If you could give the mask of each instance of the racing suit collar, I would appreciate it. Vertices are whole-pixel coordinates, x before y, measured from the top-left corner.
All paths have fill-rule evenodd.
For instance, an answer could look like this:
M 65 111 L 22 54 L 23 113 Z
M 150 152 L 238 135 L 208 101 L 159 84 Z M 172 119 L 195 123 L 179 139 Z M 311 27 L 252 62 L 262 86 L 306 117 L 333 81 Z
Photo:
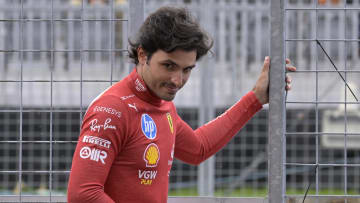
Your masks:
M 145 101 L 156 106 L 160 106 L 162 104 L 163 100 L 161 99 L 152 92 L 147 86 L 143 80 L 137 72 L 135 67 L 132 72 L 130 74 L 127 82 L 129 87 L 136 96 Z

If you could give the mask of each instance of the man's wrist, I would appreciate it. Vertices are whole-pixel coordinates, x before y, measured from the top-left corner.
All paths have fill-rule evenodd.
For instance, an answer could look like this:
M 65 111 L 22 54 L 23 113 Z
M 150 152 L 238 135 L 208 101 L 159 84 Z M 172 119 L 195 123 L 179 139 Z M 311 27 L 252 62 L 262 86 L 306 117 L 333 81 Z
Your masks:
M 252 91 L 255 95 L 257 99 L 259 102 L 260 103 L 263 105 L 267 103 L 269 102 L 265 99 L 267 98 L 265 98 L 260 94 L 258 93 L 260 92 L 256 91 L 255 87 Z

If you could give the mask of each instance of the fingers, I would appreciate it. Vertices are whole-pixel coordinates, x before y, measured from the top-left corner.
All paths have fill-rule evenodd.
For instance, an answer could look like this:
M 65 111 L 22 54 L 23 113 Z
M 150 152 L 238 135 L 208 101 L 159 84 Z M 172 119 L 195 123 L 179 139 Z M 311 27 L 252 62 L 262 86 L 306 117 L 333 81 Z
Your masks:
M 263 71 L 269 71 L 270 63 L 270 57 L 268 56 L 266 56 L 264 60 Z
M 286 71 L 292 72 L 296 71 L 296 67 L 291 64 L 291 60 L 287 58 L 286 59 Z M 264 68 L 267 68 L 265 69 L 269 68 L 270 62 L 270 57 L 268 56 L 266 56 L 264 62 Z
M 286 84 L 285 88 L 287 91 L 291 89 L 291 82 L 292 80 L 291 75 L 290 77 L 287 73 L 286 76 L 285 80 Z
M 292 65 L 288 64 L 287 66 L 286 64 L 286 71 L 289 72 L 295 72 L 296 71 L 296 67 Z
M 287 58 L 286 59 L 286 72 L 292 72 L 296 71 L 296 67 L 291 64 L 291 60 Z M 287 91 L 291 90 L 291 84 L 292 80 L 291 75 L 290 77 L 287 73 L 285 79 L 286 84 L 285 89 Z
M 296 67 L 291 64 L 291 60 L 287 58 L 286 59 L 286 71 L 288 71 L 292 72 L 296 71 Z
M 286 59 L 286 72 L 292 72 L 296 71 L 296 67 L 291 64 L 291 60 L 287 58 Z M 266 56 L 264 61 L 263 70 L 261 71 L 266 72 L 270 71 L 269 70 L 270 64 L 270 57 L 268 56 Z M 288 90 L 286 91 L 291 90 L 291 86 L 292 78 L 287 74 L 286 73 L 285 82 L 286 82 L 285 89 Z
M 290 76 L 286 74 L 286 80 L 285 78 L 286 83 L 291 83 L 292 80 L 291 76 Z
M 291 84 L 286 84 L 285 88 L 287 92 L 288 91 L 291 90 Z

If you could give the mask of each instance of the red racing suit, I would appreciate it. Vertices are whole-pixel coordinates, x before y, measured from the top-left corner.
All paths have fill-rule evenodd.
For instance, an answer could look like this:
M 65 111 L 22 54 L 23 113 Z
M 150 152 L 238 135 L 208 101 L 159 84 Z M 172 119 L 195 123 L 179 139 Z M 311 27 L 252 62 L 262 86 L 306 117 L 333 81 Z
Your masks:
M 262 106 L 252 91 L 247 94 L 238 102 L 223 114 L 212 121 L 194 130 L 180 118 L 173 103 L 159 99 L 150 91 L 135 70 L 124 79 L 107 89 L 90 104 L 83 121 L 77 146 L 74 153 L 68 187 L 68 202 L 73 203 L 87 202 L 108 203 L 112 202 L 123 203 L 167 203 L 168 185 L 169 175 L 174 157 L 191 164 L 198 164 L 210 157 L 222 148 Z

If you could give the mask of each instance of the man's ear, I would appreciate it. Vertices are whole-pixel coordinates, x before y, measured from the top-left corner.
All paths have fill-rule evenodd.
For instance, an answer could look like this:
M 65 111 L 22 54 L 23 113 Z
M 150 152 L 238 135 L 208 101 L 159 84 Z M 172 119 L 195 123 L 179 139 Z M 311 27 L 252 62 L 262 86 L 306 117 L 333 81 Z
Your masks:
M 139 64 L 144 65 L 147 61 L 147 56 L 143 48 L 142 47 L 138 47 L 137 50 Z

